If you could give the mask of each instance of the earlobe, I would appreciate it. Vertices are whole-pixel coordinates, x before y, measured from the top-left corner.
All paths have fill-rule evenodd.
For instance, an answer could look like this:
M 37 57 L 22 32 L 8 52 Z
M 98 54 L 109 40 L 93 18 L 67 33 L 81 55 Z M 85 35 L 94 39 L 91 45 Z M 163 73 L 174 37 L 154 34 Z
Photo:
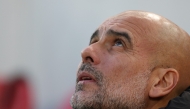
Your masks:
M 177 83 L 179 78 L 179 74 L 178 74 L 177 70 L 176 70 L 172 68 L 159 68 L 154 71 L 155 75 L 152 79 L 154 79 L 154 81 L 149 91 L 149 96 L 152 98 L 156 98 L 161 97 L 168 94 L 169 93 L 173 90 Z

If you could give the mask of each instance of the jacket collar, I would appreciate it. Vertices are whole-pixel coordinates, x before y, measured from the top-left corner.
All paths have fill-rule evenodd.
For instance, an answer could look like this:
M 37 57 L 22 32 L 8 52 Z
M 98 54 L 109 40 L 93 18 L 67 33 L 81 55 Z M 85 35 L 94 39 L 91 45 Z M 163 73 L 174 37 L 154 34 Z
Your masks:
M 162 108 L 159 109 L 190 109 L 190 85 L 185 91 L 178 96 L 169 101 L 168 105 L 166 107 Z

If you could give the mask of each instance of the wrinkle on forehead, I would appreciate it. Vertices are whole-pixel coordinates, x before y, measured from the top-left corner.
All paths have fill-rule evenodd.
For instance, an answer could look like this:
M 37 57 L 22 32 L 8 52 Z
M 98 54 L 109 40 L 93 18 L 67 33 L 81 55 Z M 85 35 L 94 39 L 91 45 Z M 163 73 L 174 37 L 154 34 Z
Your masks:
M 134 27 L 136 31 L 140 30 L 140 32 L 141 32 L 145 31 L 143 32 L 149 33 L 154 31 L 159 28 L 157 23 L 161 20 L 161 16 L 156 15 L 156 14 L 144 12 L 137 12 L 131 11 L 133 12 L 129 11 L 130 12 L 126 11 L 128 12 L 124 12 L 116 16 L 110 18 L 103 23 L 100 27 L 102 29 L 103 26 L 105 31 L 106 30 L 105 27 L 110 27 L 115 24 L 115 25 L 119 25 L 120 27 L 124 26 L 128 26 L 133 25 L 132 27 Z M 156 29 L 154 28 L 155 26 L 156 28 Z
M 138 14 L 131 13 L 133 14 L 127 13 L 123 13 L 106 20 L 99 28 L 100 32 L 102 36 L 106 33 L 105 32 L 111 28 L 113 28 L 117 30 L 117 31 L 121 31 L 123 30 L 128 32 L 132 38 L 134 42 L 132 43 L 138 42 L 137 40 L 143 39 L 146 42 L 142 42 L 145 44 L 143 45 L 152 46 L 150 43 L 150 42 L 151 42 L 156 39 L 156 41 L 158 37 L 156 37 L 160 29 L 159 25 L 149 17 L 156 17 L 153 19 L 160 20 L 160 17 L 153 14 L 149 14 L 148 18 L 144 13 L 143 16 L 142 16 L 137 13 Z M 145 43 L 148 42 L 149 42 L 149 43 Z

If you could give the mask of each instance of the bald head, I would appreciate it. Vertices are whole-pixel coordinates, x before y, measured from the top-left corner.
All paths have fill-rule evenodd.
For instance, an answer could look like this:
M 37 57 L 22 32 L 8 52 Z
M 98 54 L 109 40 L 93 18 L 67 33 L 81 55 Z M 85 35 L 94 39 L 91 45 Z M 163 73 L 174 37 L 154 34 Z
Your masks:
M 151 58 L 150 58 L 152 63 L 155 67 L 159 67 L 172 68 L 176 69 L 180 74 L 180 76 L 179 83 L 183 84 L 186 87 L 190 85 L 190 54 L 190 36 L 182 29 L 172 22 L 165 18 L 159 15 L 153 13 L 141 11 L 127 11 L 120 14 L 110 18 L 103 23 L 100 27 L 104 27 L 104 25 L 109 24 L 119 23 L 120 22 L 124 22 L 123 25 L 132 25 L 129 27 L 135 30 L 135 32 L 133 33 L 129 33 L 134 35 L 134 38 L 138 38 L 142 40 L 143 40 L 142 43 L 135 42 L 133 43 L 138 43 L 137 47 L 138 46 L 144 45 L 145 48 L 149 54 Z M 183 87 L 182 90 L 184 89 Z
M 89 46 L 84 49 L 81 54 L 82 60 L 77 76 L 76 91 L 72 98 L 72 107 L 75 109 L 82 109 L 86 108 L 91 109 L 117 109 L 115 108 L 124 109 L 154 109 L 164 107 L 170 99 L 178 95 L 186 88 L 190 85 L 190 57 L 190 36 L 183 30 L 172 22 L 163 17 L 152 13 L 141 11 L 127 11 L 112 17 L 101 24 L 91 37 Z

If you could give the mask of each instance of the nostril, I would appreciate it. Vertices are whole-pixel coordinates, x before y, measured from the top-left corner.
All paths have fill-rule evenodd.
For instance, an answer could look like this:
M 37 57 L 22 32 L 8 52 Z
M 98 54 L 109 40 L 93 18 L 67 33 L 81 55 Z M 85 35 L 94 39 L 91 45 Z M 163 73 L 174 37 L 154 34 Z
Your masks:
M 89 55 L 87 58 L 86 56 L 86 61 L 94 62 L 94 61 Z
M 99 51 L 98 53 L 99 49 L 95 49 L 94 46 L 96 45 L 91 46 L 93 45 L 91 45 L 85 49 L 81 52 L 82 62 L 83 63 L 90 63 L 96 65 L 100 63 L 100 62 Z

